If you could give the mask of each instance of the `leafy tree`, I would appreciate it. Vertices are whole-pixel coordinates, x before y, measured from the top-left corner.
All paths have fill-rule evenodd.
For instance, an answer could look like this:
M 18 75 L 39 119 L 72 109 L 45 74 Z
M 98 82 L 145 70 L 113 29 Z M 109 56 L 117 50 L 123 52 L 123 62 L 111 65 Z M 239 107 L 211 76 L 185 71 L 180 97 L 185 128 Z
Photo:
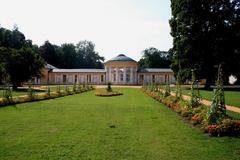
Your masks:
M 65 68 L 69 69 L 74 68 L 103 68 L 103 65 L 104 57 L 99 56 L 98 52 L 95 51 L 95 46 L 92 42 L 88 41 L 81 41 L 76 45 L 75 45 L 71 43 L 66 43 L 59 46 L 52 44 L 48 41 L 46 41 L 39 49 L 39 51 L 46 62 L 55 66 L 59 68 Z
M 103 64 L 101 63 L 104 61 L 104 57 L 101 57 L 98 52 L 95 51 L 95 46 L 92 41 L 88 41 L 84 40 L 86 41 L 80 41 L 76 46 L 76 50 L 78 57 L 79 60 L 83 59 L 82 60 L 82 66 L 80 63 L 79 66 L 81 66 L 83 68 L 103 68 Z M 79 62 L 81 62 L 80 60 Z
M 224 69 L 225 76 L 226 78 L 235 71 L 240 65 L 233 57 L 239 57 L 239 48 L 236 44 L 236 39 L 240 39 L 238 35 L 240 30 L 239 19 L 239 1 L 233 0 L 229 1 L 223 0 L 197 0 L 199 1 L 191 0 L 171 0 L 172 16 L 170 22 L 171 30 L 171 34 L 173 37 L 173 47 L 171 53 L 173 60 L 171 66 L 175 73 L 180 72 L 181 77 L 184 79 L 190 79 L 191 75 L 191 69 L 196 69 L 196 74 L 198 78 L 207 78 L 207 83 L 205 87 L 209 87 L 214 81 L 216 75 L 211 74 L 216 72 L 215 65 L 223 62 L 228 65 Z M 233 62 L 236 62 L 235 66 L 233 66 Z M 180 62 L 181 69 L 178 67 Z
M 64 61 L 62 61 L 62 64 L 63 68 L 77 68 L 76 63 L 76 62 L 78 59 L 76 57 L 76 52 L 74 44 L 68 43 L 70 44 L 64 43 L 66 44 L 61 45 L 61 49 L 63 54 L 62 56 L 64 57 L 62 57 Z
M 17 26 L 16 25 L 12 31 L 7 29 L 3 28 L 0 27 L 0 47 L 4 47 L 11 48 L 19 49 L 23 47 L 27 47 L 27 45 L 31 45 L 31 41 L 30 40 L 26 40 L 25 37 L 23 33 L 19 31 Z
M 60 55 L 58 55 L 58 51 L 60 50 L 57 50 L 58 48 L 59 47 L 52 44 L 48 41 L 44 41 L 46 42 L 41 46 L 39 47 L 39 51 L 43 59 L 48 63 L 57 67 L 58 67 L 62 66 L 59 64 L 61 64 L 60 59 Z
M 17 26 L 16 25 L 12 31 L 4 28 L 0 27 L 0 82 L 1 84 L 4 79 L 8 83 L 12 83 L 15 89 L 17 89 L 15 88 L 21 84 L 19 83 L 29 80 L 32 76 L 39 75 L 40 75 L 40 69 L 43 67 L 44 63 L 40 56 L 39 56 L 37 52 L 38 50 L 36 45 L 32 45 L 32 41 L 30 40 L 26 40 L 24 34 L 18 30 Z
M 143 68 L 169 68 L 171 63 L 170 57 L 168 53 L 168 52 L 158 50 L 158 49 L 152 47 L 147 49 L 146 48 L 143 52 L 143 55 L 139 62 L 138 62 L 140 67 Z
M 33 77 L 34 76 L 40 76 L 41 72 L 40 70 L 44 67 L 44 62 L 40 56 L 40 55 L 36 53 L 30 48 L 22 48 L 18 50 L 14 49 L 2 49 L 0 50 L 1 54 L 7 55 L 5 57 L 6 63 L 5 68 L 6 66 L 6 72 L 9 76 L 10 77 L 10 81 L 13 85 L 14 90 L 15 89 L 22 84 L 20 83 L 23 82 L 27 81 Z

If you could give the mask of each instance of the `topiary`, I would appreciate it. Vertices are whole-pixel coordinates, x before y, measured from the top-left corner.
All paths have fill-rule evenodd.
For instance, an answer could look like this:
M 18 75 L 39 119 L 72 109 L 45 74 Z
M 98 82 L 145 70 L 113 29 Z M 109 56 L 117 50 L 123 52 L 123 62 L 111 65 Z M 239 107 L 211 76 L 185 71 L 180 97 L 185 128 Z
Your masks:
M 112 92 L 111 83 L 112 82 L 109 82 L 107 83 L 107 87 L 106 91 L 108 92 Z
M 193 69 L 192 71 L 192 77 L 191 92 L 191 98 L 189 106 L 193 108 L 194 107 L 198 107 L 201 103 L 200 104 L 201 99 L 201 96 L 200 95 L 198 86 L 194 71 Z M 195 86 L 196 84 L 196 88 Z
M 167 83 L 165 86 L 164 98 L 165 97 L 167 97 L 171 95 L 170 85 Z
M 214 91 L 212 103 L 208 112 L 207 116 L 207 120 L 208 124 L 221 124 L 223 120 L 226 115 L 225 96 L 224 98 L 223 82 L 222 65 L 220 64 L 218 68 L 218 73 L 216 85 L 216 89 L 214 89 Z

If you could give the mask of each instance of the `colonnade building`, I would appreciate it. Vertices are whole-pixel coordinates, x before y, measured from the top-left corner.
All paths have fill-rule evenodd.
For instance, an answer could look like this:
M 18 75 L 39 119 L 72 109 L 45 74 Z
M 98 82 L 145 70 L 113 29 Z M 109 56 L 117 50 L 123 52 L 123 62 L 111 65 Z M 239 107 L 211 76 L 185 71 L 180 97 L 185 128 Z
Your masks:
M 121 54 L 109 60 L 104 63 L 104 69 L 59 69 L 55 67 L 48 64 L 43 70 L 43 77 L 34 79 L 34 84 L 64 84 L 85 83 L 99 85 L 107 84 L 109 82 L 116 85 L 140 85 L 144 83 L 153 83 L 160 84 L 171 83 L 169 84 L 175 83 L 174 73 L 171 69 L 167 68 L 146 68 L 140 69 L 137 62 L 131 58 L 124 55 L 125 54 Z

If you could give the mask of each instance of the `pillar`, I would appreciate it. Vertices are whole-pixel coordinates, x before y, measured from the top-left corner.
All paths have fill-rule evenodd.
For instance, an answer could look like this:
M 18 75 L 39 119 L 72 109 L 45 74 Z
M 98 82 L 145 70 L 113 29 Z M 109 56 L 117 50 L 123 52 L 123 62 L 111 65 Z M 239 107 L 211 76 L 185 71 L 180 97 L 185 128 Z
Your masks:
M 133 77 L 134 79 L 133 72 L 133 68 L 130 68 L 130 82 L 132 85 L 134 81 Z
M 126 68 L 123 68 L 123 83 L 126 84 Z
M 116 71 L 116 84 L 120 83 L 119 82 L 118 78 L 119 80 L 119 77 L 118 72 L 119 74 L 118 70 L 119 72 L 119 68 L 117 66 Z

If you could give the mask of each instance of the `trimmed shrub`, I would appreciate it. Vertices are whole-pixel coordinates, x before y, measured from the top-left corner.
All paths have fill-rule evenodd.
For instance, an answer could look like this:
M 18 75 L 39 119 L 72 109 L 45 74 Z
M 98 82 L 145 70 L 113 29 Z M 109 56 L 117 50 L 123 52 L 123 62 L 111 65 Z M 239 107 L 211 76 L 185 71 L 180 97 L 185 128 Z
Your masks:
M 113 92 L 96 92 L 95 95 L 98 96 L 105 96 L 103 97 L 116 96 L 123 95 L 123 93 L 115 91 L 111 91 Z

